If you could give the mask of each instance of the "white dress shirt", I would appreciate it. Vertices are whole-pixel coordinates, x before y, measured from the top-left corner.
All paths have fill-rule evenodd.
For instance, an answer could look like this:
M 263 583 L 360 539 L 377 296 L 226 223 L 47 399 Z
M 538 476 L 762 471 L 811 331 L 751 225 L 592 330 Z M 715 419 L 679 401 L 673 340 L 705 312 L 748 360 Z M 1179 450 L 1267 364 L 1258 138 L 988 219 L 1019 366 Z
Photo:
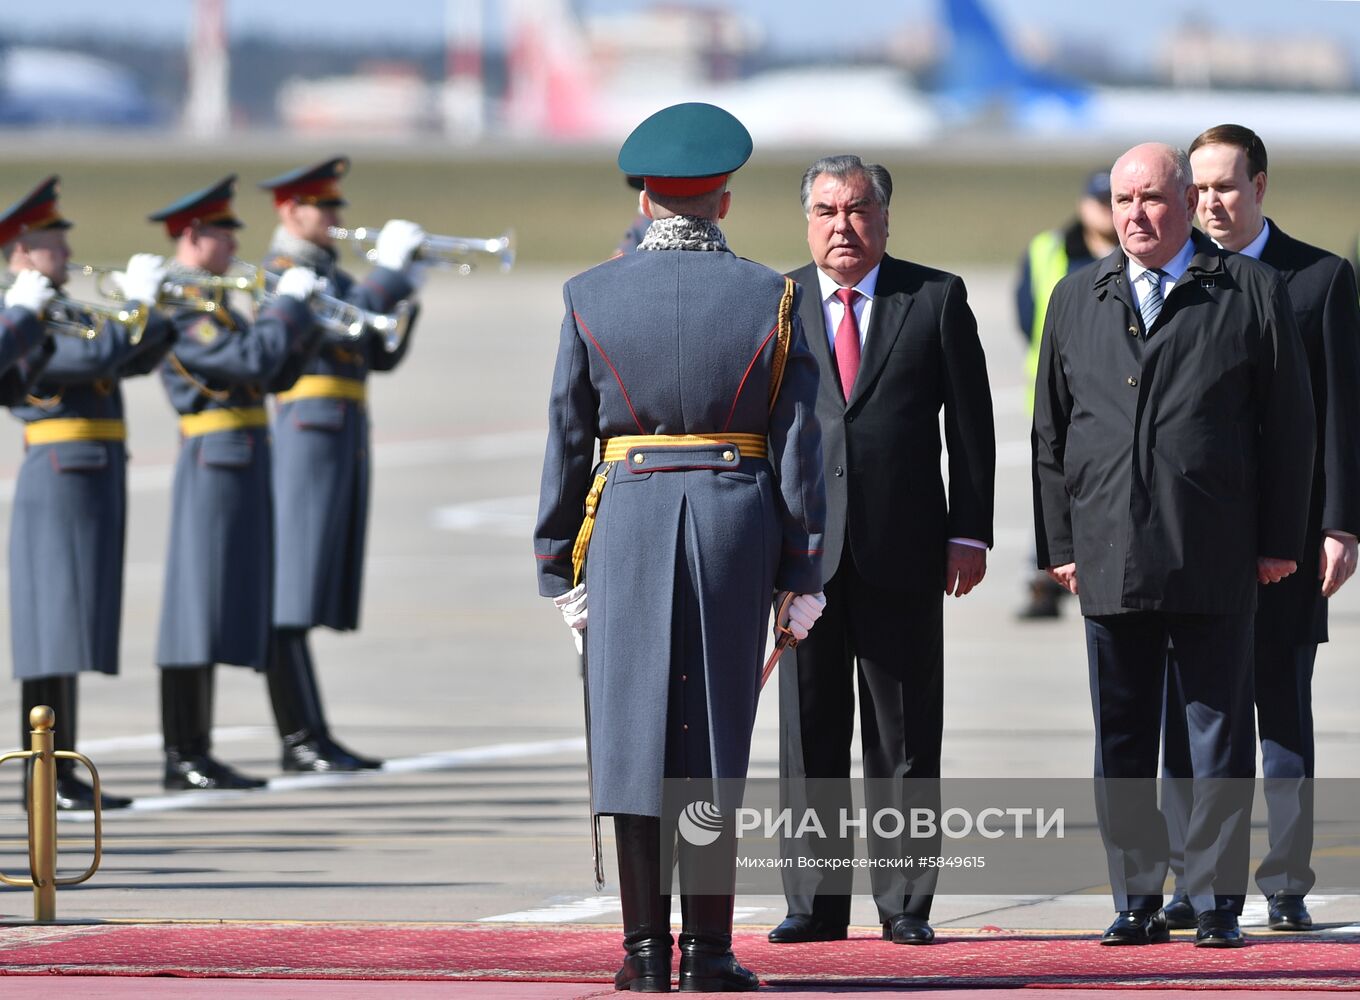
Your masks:
M 1188 239 L 1185 244 L 1174 258 L 1161 267 L 1161 293 L 1164 302 L 1168 293 L 1188 268 L 1194 249 L 1192 240 Z M 1140 279 L 1148 269 L 1128 257 L 1128 279 L 1136 300 L 1135 307 L 1141 309 L 1141 298 L 1144 286 Z
M 843 286 L 819 268 L 818 273 L 820 293 L 828 343 L 834 352 L 834 338 L 844 313 L 844 306 L 835 293 Z M 861 294 L 854 299 L 854 307 L 860 338 L 861 356 L 862 356 L 872 311 L 880 265 L 876 265 L 853 287 Z

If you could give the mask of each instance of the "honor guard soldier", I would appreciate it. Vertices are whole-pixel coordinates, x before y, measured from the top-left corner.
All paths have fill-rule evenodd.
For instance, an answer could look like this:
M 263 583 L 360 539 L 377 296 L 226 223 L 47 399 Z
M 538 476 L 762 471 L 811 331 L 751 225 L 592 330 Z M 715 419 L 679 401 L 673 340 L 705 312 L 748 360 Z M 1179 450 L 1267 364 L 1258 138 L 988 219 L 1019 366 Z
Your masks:
M 615 817 L 625 957 L 615 988 L 648 993 L 671 989 L 670 874 L 675 828 L 664 799 L 663 779 L 693 779 L 701 797 L 713 799 L 726 823 L 715 844 L 700 849 L 680 837 L 682 912 L 680 989 L 750 991 L 759 983 L 730 953 L 736 845 L 731 822 L 747 769 L 771 597 L 777 589 L 797 594 L 790 619 L 801 638 L 820 612 L 820 554 L 824 501 L 816 395 L 818 370 L 797 318 L 798 290 L 791 280 L 731 253 L 718 223 L 730 206 L 727 178 L 750 157 L 751 138 L 739 120 L 710 104 L 681 104 L 658 112 L 635 129 L 619 152 L 619 168 L 645 177 L 644 210 L 653 220 L 636 252 L 616 257 L 570 280 L 552 390 L 535 546 L 541 595 L 553 598 L 571 627 L 585 632 L 593 813 Z M 693 877 L 701 865 L 723 878 L 719 894 L 695 893 Z
M 291 771 L 351 771 L 380 768 L 381 761 L 352 753 L 333 739 L 326 721 L 308 643 L 308 630 L 320 625 L 344 632 L 358 628 L 369 493 L 369 430 L 366 406 L 366 381 L 370 371 L 391 371 L 405 358 L 409 337 L 392 343 L 375 329 L 357 340 L 328 333 L 292 389 L 280 394 L 273 428 L 275 545 L 274 632 L 269 673 L 270 691 L 283 744 L 282 767 Z M 339 209 L 346 204 L 338 187 L 350 160 L 339 157 L 262 182 L 259 186 L 272 192 L 279 222 L 272 238 L 265 267 L 276 272 L 296 265 L 312 269 L 323 280 L 325 293 L 371 312 L 389 314 L 415 291 L 411 262 L 426 234 L 414 223 L 394 219 L 384 226 L 377 240 L 374 269 L 360 282 L 339 268 L 330 228 L 340 225 Z
M 171 325 L 150 314 L 143 323 L 123 324 L 65 300 L 55 316 L 50 306 L 45 319 L 54 332 L 75 333 L 54 338 L 50 360 L 27 396 L 10 407 L 23 424 L 26 449 L 15 490 L 9 554 L 12 658 L 16 677 L 22 681 L 21 733 L 27 741 L 30 709 L 44 703 L 56 710 L 57 749 L 75 749 L 77 677 L 82 672 L 117 674 L 124 556 L 126 435 L 120 379 L 152 371 L 170 345 Z M 65 233 L 72 224 L 59 215 L 56 177 L 50 177 L 0 216 L 0 243 L 16 276 L 11 298 L 27 280 L 25 272 L 38 271 L 59 293 L 66 281 L 70 254 Z M 165 271 L 161 257 L 138 253 L 117 280 L 128 303 L 149 308 L 156 300 Z M 63 809 L 89 809 L 94 804 L 93 790 L 75 775 L 72 761 L 58 761 L 57 805 Z M 103 795 L 104 809 L 128 806 L 127 798 Z
M 270 446 L 264 395 L 291 387 L 317 348 L 320 333 L 306 304 L 320 280 L 307 268 L 285 271 L 251 323 L 225 301 L 240 223 L 231 207 L 236 178 L 234 174 L 149 216 L 163 225 L 175 246 L 166 304 L 179 336 L 160 373 L 180 422 L 181 448 L 175 471 L 172 513 L 157 658 L 161 671 L 161 701 L 165 754 L 164 786 L 168 789 L 260 788 L 265 782 L 244 775 L 211 756 L 214 665 L 221 662 L 266 671 L 270 636 L 273 565 Z

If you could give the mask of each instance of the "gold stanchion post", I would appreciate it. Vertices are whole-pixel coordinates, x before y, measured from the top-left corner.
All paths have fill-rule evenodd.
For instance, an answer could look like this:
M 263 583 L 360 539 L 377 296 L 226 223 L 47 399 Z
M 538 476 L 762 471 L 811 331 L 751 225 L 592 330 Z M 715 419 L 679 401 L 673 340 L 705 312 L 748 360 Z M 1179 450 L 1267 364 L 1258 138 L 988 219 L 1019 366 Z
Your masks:
M 80 753 L 54 750 L 55 712 L 46 705 L 34 707 L 29 714 L 31 748 L 0 755 L 0 764 L 12 759 L 33 760 L 28 783 L 27 813 L 30 878 L 16 878 L 0 872 L 0 882 L 17 887 L 32 887 L 34 895 L 34 920 L 40 924 L 56 920 L 56 888 L 60 885 L 73 885 L 86 881 L 96 872 L 102 858 L 102 838 L 99 779 L 93 764 Z M 89 868 L 79 877 L 57 878 L 56 761 L 58 757 L 78 760 L 90 770 L 93 781 L 94 805 L 94 858 Z

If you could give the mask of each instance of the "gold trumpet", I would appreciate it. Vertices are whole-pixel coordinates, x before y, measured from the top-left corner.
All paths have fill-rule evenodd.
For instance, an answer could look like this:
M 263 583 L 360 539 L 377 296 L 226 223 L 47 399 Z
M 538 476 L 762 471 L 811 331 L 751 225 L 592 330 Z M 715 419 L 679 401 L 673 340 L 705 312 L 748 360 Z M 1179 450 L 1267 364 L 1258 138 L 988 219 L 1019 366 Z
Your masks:
M 149 317 L 148 310 L 143 306 L 128 308 L 80 300 L 58 293 L 45 308 L 42 320 L 53 332 L 86 340 L 93 340 L 99 335 L 105 322 L 115 322 L 128 327 L 130 343 L 139 343 Z M 7 282 L 0 285 L 0 295 L 9 288 Z M 84 270 L 78 266 L 68 269 L 79 273 Z M 91 267 L 86 273 L 94 273 L 97 269 Z
M 238 291 L 257 296 L 262 289 L 262 272 L 245 261 L 233 261 L 236 272 L 219 275 L 190 273 L 172 268 L 161 287 L 155 305 L 163 308 L 188 309 L 212 313 L 223 307 L 215 294 L 208 293 Z M 115 276 L 121 269 L 106 266 L 82 265 L 75 270 L 96 279 L 96 289 L 103 298 L 122 302 L 125 298 Z
M 501 235 L 491 238 L 475 238 L 428 234 L 415 252 L 414 259 L 455 269 L 458 274 L 466 276 L 476 268 L 475 262 L 469 258 L 478 253 L 497 257 L 500 271 L 505 272 L 512 268 L 516 258 L 516 241 L 513 229 L 507 229 Z M 376 241 L 381 227 L 360 227 L 353 228 L 329 227 L 327 232 L 332 239 L 356 242 L 361 254 L 372 263 L 376 257 Z
M 313 292 L 307 304 L 315 322 L 328 332 L 341 337 L 357 340 L 370 328 L 384 335 L 390 351 L 406 336 L 410 322 L 410 305 L 406 302 L 399 302 L 395 312 L 386 314 L 365 310 L 328 293 L 323 287 Z M 256 299 L 261 303 L 272 300 L 279 273 L 243 265 L 264 276 Z

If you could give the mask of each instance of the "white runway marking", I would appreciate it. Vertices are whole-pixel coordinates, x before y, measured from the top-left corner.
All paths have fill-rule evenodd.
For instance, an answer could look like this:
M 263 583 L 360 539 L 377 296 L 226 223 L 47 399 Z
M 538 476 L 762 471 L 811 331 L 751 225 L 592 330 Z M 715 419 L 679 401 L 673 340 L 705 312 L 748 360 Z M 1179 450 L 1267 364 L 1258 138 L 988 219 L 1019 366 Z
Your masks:
M 271 778 L 266 788 L 255 790 L 196 791 L 137 798 L 127 812 L 168 812 L 210 807 L 244 797 L 255 799 L 268 793 L 334 787 L 350 782 L 368 780 L 390 774 L 454 770 L 494 761 L 571 754 L 585 755 L 585 739 L 580 737 L 557 740 L 495 744 L 387 760 L 382 770 L 352 773 L 320 773 L 292 774 Z M 119 748 L 141 748 L 152 741 L 158 749 L 162 738 L 158 734 L 90 742 L 84 748 L 88 750 L 101 743 L 105 749 L 115 742 Z M 259 736 L 263 727 L 234 727 L 214 730 L 214 741 L 220 741 L 222 733 L 232 734 L 236 738 Z M 91 819 L 92 812 L 72 811 L 60 813 L 60 818 L 76 821 Z
M 523 495 L 465 502 L 436 508 L 431 515 L 432 525 L 440 530 L 521 538 L 530 538 L 534 528 L 538 497 L 531 495 Z

